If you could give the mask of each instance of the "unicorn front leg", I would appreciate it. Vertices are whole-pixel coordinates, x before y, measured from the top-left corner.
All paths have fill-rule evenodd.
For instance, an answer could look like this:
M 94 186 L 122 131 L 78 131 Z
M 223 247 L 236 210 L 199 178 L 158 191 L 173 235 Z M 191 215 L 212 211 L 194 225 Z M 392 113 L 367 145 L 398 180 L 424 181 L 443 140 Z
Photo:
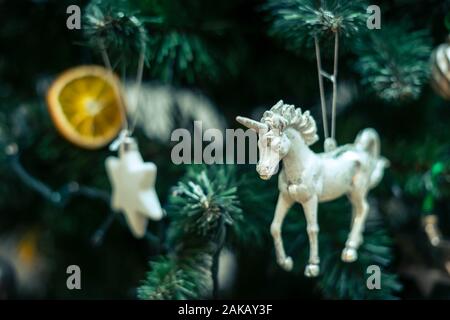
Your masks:
M 280 192 L 277 203 L 274 217 L 273 221 L 271 225 L 271 232 L 274 242 L 276 253 L 277 261 L 280 266 L 287 271 L 292 270 L 293 262 L 291 257 L 286 257 L 281 232 L 282 225 L 285 217 L 288 211 L 292 206 L 294 201 L 286 194 Z
M 320 260 L 318 252 L 318 238 L 319 228 L 317 220 L 318 198 L 315 194 L 307 201 L 302 203 L 307 224 L 307 230 L 310 246 L 310 252 L 308 264 L 305 269 L 305 276 L 310 277 L 315 277 L 319 275 L 320 271 L 320 265 L 319 267 Z

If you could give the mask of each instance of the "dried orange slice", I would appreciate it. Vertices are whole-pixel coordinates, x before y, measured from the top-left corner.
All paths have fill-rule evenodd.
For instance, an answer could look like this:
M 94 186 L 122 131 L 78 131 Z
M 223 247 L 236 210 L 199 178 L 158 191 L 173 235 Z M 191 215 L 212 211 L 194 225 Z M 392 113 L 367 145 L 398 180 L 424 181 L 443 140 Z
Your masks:
M 106 69 L 99 66 L 89 65 L 76 67 L 66 71 L 55 80 L 47 92 L 47 104 L 52 119 L 57 129 L 66 139 L 79 146 L 90 149 L 95 149 L 107 145 L 118 133 L 122 127 L 124 115 L 119 79 Z

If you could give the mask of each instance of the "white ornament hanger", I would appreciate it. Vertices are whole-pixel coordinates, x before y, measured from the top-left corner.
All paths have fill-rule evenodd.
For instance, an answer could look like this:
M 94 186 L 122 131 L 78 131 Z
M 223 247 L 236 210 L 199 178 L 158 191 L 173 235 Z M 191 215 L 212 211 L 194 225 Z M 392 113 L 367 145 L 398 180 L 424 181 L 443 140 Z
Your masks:
M 319 41 L 316 35 L 314 38 L 317 66 L 318 76 L 320 96 L 322 116 L 324 133 L 324 148 L 325 152 L 331 151 L 337 148 L 337 144 L 335 139 L 336 125 L 336 114 L 337 92 L 338 59 L 339 43 L 339 34 L 338 30 L 335 31 L 334 56 L 334 61 L 333 74 L 331 75 L 325 72 L 322 68 L 320 49 Z M 331 137 L 329 134 L 328 127 L 327 112 L 324 89 L 323 78 L 324 77 L 332 82 L 332 104 Z

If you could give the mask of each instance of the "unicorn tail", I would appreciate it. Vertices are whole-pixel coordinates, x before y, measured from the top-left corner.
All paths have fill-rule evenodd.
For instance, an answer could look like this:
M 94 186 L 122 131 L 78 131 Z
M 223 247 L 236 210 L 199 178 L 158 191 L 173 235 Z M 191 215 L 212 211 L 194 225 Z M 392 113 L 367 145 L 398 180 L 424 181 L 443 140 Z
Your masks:
M 380 141 L 378 133 L 373 129 L 371 128 L 367 128 L 363 130 L 357 135 L 357 136 L 355 140 L 355 145 L 359 148 L 357 149 L 363 150 L 369 153 L 372 157 L 377 158 L 379 157 L 380 153 Z
M 369 184 L 370 188 L 372 188 L 379 184 L 383 176 L 385 168 L 389 167 L 389 162 L 386 158 L 382 157 L 380 157 L 377 161 L 374 169 L 370 177 L 370 180 Z
M 380 156 L 380 141 L 378 133 L 372 128 L 368 128 L 361 131 L 358 135 L 355 140 L 355 144 L 357 148 L 366 152 L 370 154 L 376 161 L 374 168 L 370 177 L 370 188 L 375 187 L 382 179 L 385 168 L 389 167 L 389 160 L 385 158 Z

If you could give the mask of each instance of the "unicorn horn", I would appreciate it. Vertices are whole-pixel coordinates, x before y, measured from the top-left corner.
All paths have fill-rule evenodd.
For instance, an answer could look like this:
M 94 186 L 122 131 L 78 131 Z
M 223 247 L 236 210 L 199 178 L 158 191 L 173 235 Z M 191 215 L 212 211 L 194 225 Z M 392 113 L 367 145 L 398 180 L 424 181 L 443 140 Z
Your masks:
M 267 129 L 267 125 L 257 121 L 244 117 L 238 116 L 237 118 L 236 116 L 236 121 L 240 123 L 248 128 L 253 129 L 257 132 L 260 130 L 262 130 Z

